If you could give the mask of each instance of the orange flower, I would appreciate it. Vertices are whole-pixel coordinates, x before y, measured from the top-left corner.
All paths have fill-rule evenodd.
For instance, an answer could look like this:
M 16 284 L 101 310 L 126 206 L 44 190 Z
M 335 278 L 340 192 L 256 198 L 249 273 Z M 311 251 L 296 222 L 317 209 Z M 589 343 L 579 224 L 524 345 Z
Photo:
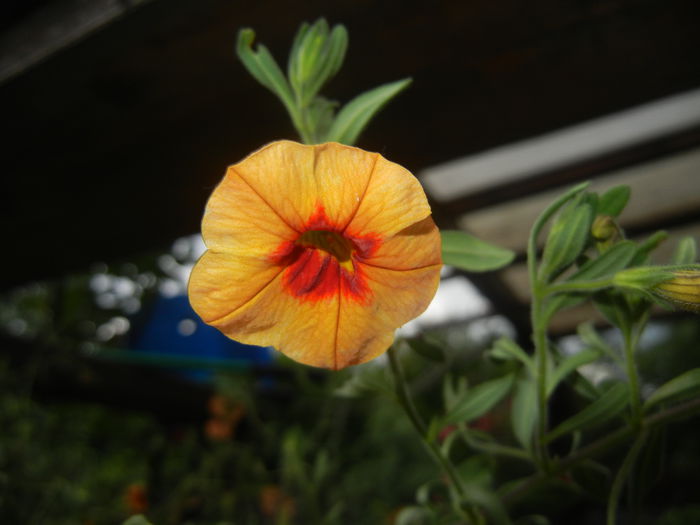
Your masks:
M 282 515 L 288 518 L 295 514 L 295 504 L 294 499 L 285 493 L 279 486 L 273 484 L 269 484 L 262 487 L 259 494 L 259 505 L 262 514 L 267 517 L 276 517 Z
M 223 180 L 214 191 L 206 207 L 202 226 L 203 236 L 208 249 L 193 269 L 189 284 L 190 302 L 202 319 L 238 342 L 274 347 L 291 358 L 308 365 L 337 369 L 367 361 L 385 352 L 393 340 L 393 330 L 425 311 L 438 286 L 441 261 L 439 232 L 431 218 L 427 199 L 417 179 L 403 167 L 384 159 L 381 155 L 334 143 L 310 146 L 288 141 L 272 142 L 229 169 Z
M 148 495 L 146 487 L 140 483 L 133 483 L 127 487 L 124 496 L 124 500 L 128 511 L 132 514 L 141 514 L 148 510 Z

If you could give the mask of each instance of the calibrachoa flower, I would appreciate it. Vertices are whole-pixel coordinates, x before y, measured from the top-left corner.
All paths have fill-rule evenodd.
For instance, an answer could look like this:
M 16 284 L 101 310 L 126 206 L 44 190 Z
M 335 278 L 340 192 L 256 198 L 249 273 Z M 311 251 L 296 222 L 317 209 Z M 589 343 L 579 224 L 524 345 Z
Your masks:
M 439 233 L 431 218 L 429 205 L 418 181 L 410 172 L 378 154 L 335 143 L 303 145 L 288 140 L 271 143 L 229 168 L 223 180 L 214 191 L 205 210 L 201 231 L 208 249 L 193 269 L 189 284 L 190 303 L 203 320 L 239 342 L 274 347 L 291 358 L 308 365 L 337 369 L 367 361 L 385 352 L 392 342 L 395 329 L 424 311 L 437 290 L 441 262 Z

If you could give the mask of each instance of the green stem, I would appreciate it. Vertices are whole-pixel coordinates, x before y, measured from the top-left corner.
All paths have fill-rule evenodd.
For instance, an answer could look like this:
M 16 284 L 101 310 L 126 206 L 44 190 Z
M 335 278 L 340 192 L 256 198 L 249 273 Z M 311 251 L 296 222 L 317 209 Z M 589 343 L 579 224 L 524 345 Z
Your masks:
M 585 459 L 599 456 L 633 436 L 636 431 L 630 426 L 626 426 L 580 449 L 575 453 L 554 464 L 551 474 L 555 475 L 563 472 Z M 641 427 L 650 429 L 656 426 L 670 423 L 675 420 L 685 418 L 700 413 L 700 397 L 699 397 L 656 413 L 643 419 Z M 507 504 L 512 504 L 520 499 L 531 490 L 537 487 L 551 477 L 541 471 L 523 480 L 503 495 L 502 500 Z
M 531 463 L 533 458 L 524 450 L 518 448 L 502 445 L 498 443 L 484 441 L 471 435 L 471 433 L 467 430 L 466 425 L 460 424 L 459 426 L 460 434 L 464 441 L 468 446 L 481 452 L 485 452 L 489 454 L 505 456 Z
M 643 432 L 636 437 L 632 447 L 626 456 L 616 476 L 611 489 L 608 501 L 607 516 L 607 525 L 615 525 L 616 519 L 616 513 L 620 494 L 633 467 L 639 453 L 646 441 L 647 436 L 647 432 Z
M 454 490 L 458 496 L 460 504 L 466 502 L 466 491 L 454 466 L 435 442 L 428 439 L 426 426 L 422 420 L 412 400 L 401 364 L 398 358 L 396 349 L 393 345 L 387 352 L 395 383 L 396 393 L 400 404 L 431 455 L 447 476 Z M 471 506 L 465 509 L 472 523 L 481 523 L 478 511 Z
M 527 264 L 531 290 L 532 302 L 531 319 L 533 334 L 533 341 L 537 363 L 535 370 L 536 374 L 538 414 L 538 423 L 535 438 L 535 449 L 540 466 L 545 472 L 549 467 L 548 454 L 544 440 L 547 433 L 547 376 L 548 354 L 546 338 L 546 318 L 543 301 L 544 295 L 542 290 L 543 286 L 537 275 L 537 240 L 540 233 L 547 221 L 568 201 L 587 187 L 587 181 L 572 188 L 545 209 L 535 222 L 529 236 L 527 251 Z
M 549 470 L 549 456 L 545 439 L 547 434 L 548 424 L 548 414 L 547 391 L 548 353 L 546 334 L 546 320 L 543 314 L 543 302 L 536 282 L 532 290 L 532 303 L 531 318 L 536 361 L 535 375 L 537 399 L 537 424 L 535 436 L 535 447 L 536 457 L 540 467 L 545 472 Z
M 639 429 L 642 424 L 642 408 L 639 381 L 639 377 L 634 356 L 634 351 L 638 337 L 633 337 L 631 327 L 626 323 L 622 324 L 623 346 L 626 371 L 630 386 L 630 404 L 631 408 L 632 424 L 635 429 Z

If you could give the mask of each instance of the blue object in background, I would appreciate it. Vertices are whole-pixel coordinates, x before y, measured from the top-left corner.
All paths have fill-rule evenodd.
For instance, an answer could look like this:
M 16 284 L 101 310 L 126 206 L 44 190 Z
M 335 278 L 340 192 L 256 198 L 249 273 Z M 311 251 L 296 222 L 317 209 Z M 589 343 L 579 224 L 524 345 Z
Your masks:
M 203 359 L 229 359 L 246 362 L 253 366 L 269 364 L 273 359 L 273 350 L 269 348 L 242 344 L 228 338 L 216 329 L 202 322 L 190 305 L 186 295 L 167 297 L 159 295 L 139 319 L 135 320 L 131 335 L 130 347 L 137 351 Z M 191 370 L 183 373 L 189 379 L 206 380 L 211 378 L 211 371 L 203 370 Z

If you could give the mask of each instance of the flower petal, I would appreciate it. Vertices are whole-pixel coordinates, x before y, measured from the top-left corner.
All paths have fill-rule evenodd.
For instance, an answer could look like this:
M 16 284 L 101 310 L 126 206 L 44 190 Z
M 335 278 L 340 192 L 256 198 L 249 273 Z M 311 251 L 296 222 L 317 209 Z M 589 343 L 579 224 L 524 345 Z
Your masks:
M 363 264 L 397 270 L 414 269 L 441 264 L 441 240 L 439 230 L 430 216 L 400 231 L 393 236 L 383 241 L 376 250 L 367 260 L 363 260 Z
M 188 293 L 192 307 L 205 323 L 215 324 L 248 303 L 265 289 L 284 269 L 272 264 L 265 259 L 218 252 L 208 250 L 199 260 L 191 272 L 188 287 Z
M 389 237 L 429 216 L 431 212 L 424 192 L 418 180 L 406 169 L 379 156 L 371 178 L 357 212 L 347 228 L 347 232 L 352 235 L 358 233 L 373 233 L 382 237 Z
M 232 253 L 244 253 L 250 256 L 268 256 L 273 249 L 285 240 L 293 239 L 299 234 L 238 175 L 234 169 L 229 168 L 223 180 L 216 188 L 208 201 L 202 223 L 202 234 L 207 247 L 216 251 Z
M 347 281 L 338 278 L 340 292 L 312 301 L 302 301 L 286 292 L 283 287 L 283 274 L 277 266 L 261 267 L 257 259 L 207 252 L 197 264 L 190 280 L 189 294 L 194 309 L 207 323 L 217 327 L 228 336 L 244 343 L 274 347 L 294 360 L 313 366 L 336 369 L 365 362 L 384 352 L 392 343 L 394 330 L 423 311 L 430 302 L 439 281 L 439 265 L 413 270 L 396 271 L 367 266 L 361 269 L 372 291 L 367 301 L 354 301 L 349 290 L 341 290 L 349 285 Z
M 367 306 L 341 297 L 336 354 L 336 362 L 339 368 L 366 362 L 385 352 L 392 342 L 395 330 L 424 311 L 430 303 L 438 287 L 440 276 L 440 264 L 413 270 L 391 270 L 369 266 L 364 266 L 362 270 L 373 293 L 373 301 Z
M 282 283 L 283 279 L 281 274 L 276 277 L 258 294 L 225 317 L 210 322 L 228 336 L 242 343 L 264 346 L 272 346 L 292 359 L 311 366 L 336 369 L 335 343 L 338 317 L 338 294 L 329 295 L 321 300 L 304 302 L 284 291 Z
M 264 147 L 231 168 L 273 209 L 293 228 L 299 231 L 310 228 L 342 231 L 355 214 L 365 192 L 376 162 L 379 156 L 353 147 L 332 143 L 310 146 L 288 141 L 279 141 Z M 313 217 L 320 217 L 315 225 Z

